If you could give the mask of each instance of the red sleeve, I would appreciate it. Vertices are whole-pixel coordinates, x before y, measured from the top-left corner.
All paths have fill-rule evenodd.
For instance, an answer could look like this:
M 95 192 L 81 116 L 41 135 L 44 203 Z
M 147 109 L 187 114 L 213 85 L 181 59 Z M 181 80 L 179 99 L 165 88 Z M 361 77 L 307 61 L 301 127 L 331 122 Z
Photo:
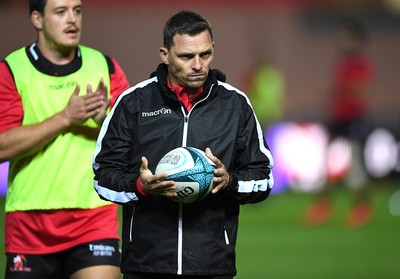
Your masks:
M 350 86 L 355 83 L 360 84 L 366 84 L 370 83 L 373 78 L 373 65 L 371 60 L 364 56 L 358 56 L 347 58 L 341 61 L 338 65 L 336 71 L 336 80 L 338 85 L 345 86 Z
M 115 72 L 110 75 L 110 92 L 112 100 L 111 101 L 111 107 L 113 106 L 118 96 L 124 91 L 130 87 L 130 85 L 125 74 L 120 66 L 116 61 L 115 59 L 111 58 L 112 62 L 114 65 L 114 71 Z
M 0 64 L 0 133 L 13 127 L 21 125 L 23 117 L 23 113 L 22 102 L 19 94 L 16 88 L 13 77 L 10 71 L 6 62 L 2 61 Z
M 140 178 L 139 176 L 136 182 L 136 187 L 139 193 L 144 196 L 148 196 L 147 195 L 143 190 L 140 180 Z

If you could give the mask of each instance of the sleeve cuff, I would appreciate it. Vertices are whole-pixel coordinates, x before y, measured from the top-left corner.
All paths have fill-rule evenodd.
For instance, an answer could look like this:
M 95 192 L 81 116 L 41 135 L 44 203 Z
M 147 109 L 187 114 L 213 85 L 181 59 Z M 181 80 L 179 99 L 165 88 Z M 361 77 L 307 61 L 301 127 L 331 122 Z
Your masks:
M 238 180 L 236 176 L 232 173 L 229 173 L 229 181 L 227 186 L 226 189 L 232 191 L 237 192 L 238 188 Z
M 137 190 L 141 195 L 146 196 L 149 194 L 146 194 L 143 190 L 140 180 L 140 178 L 139 176 L 136 182 L 136 186 Z

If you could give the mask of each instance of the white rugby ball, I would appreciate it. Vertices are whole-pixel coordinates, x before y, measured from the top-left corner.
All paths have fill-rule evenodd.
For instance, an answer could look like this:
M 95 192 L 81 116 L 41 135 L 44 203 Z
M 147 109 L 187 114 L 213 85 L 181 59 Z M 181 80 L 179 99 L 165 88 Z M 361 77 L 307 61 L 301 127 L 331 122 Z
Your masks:
M 174 201 L 182 203 L 192 203 L 200 200 L 207 196 L 211 192 L 213 185 L 214 171 L 216 167 L 215 163 L 211 161 L 205 153 L 205 152 L 193 147 L 180 147 L 175 149 L 174 149 L 164 155 L 157 165 L 155 172 L 155 174 L 167 173 L 169 176 L 165 179 L 175 181 L 176 188 L 173 192 L 177 192 L 177 197 L 173 198 Z

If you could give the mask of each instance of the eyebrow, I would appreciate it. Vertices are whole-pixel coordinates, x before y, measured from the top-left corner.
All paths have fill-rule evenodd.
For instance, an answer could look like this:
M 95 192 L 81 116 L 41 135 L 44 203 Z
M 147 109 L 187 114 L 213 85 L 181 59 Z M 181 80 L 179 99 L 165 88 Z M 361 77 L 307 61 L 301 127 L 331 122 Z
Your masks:
M 55 11 L 61 9 L 67 9 L 70 7 L 66 6 L 58 6 L 54 8 L 53 7 L 53 11 Z M 82 9 L 83 5 L 81 4 L 79 5 L 73 6 L 72 9 L 76 9 L 78 8 Z
M 183 53 L 179 53 L 176 55 L 180 57 L 185 56 L 193 56 L 197 54 L 194 52 L 181 52 Z M 206 50 L 199 53 L 199 55 L 209 54 L 212 53 L 212 48 L 210 48 Z

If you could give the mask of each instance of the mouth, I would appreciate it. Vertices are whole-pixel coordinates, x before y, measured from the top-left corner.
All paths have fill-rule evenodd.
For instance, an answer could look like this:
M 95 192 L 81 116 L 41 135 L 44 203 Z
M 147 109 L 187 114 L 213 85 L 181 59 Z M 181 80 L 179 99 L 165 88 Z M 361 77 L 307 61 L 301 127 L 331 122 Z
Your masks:
M 79 33 L 79 29 L 75 28 L 69 28 L 67 29 L 63 32 L 69 35 L 75 36 Z
M 192 78 L 190 79 L 201 80 L 205 78 L 205 74 L 203 73 L 199 73 L 197 74 L 193 74 L 188 77 Z

